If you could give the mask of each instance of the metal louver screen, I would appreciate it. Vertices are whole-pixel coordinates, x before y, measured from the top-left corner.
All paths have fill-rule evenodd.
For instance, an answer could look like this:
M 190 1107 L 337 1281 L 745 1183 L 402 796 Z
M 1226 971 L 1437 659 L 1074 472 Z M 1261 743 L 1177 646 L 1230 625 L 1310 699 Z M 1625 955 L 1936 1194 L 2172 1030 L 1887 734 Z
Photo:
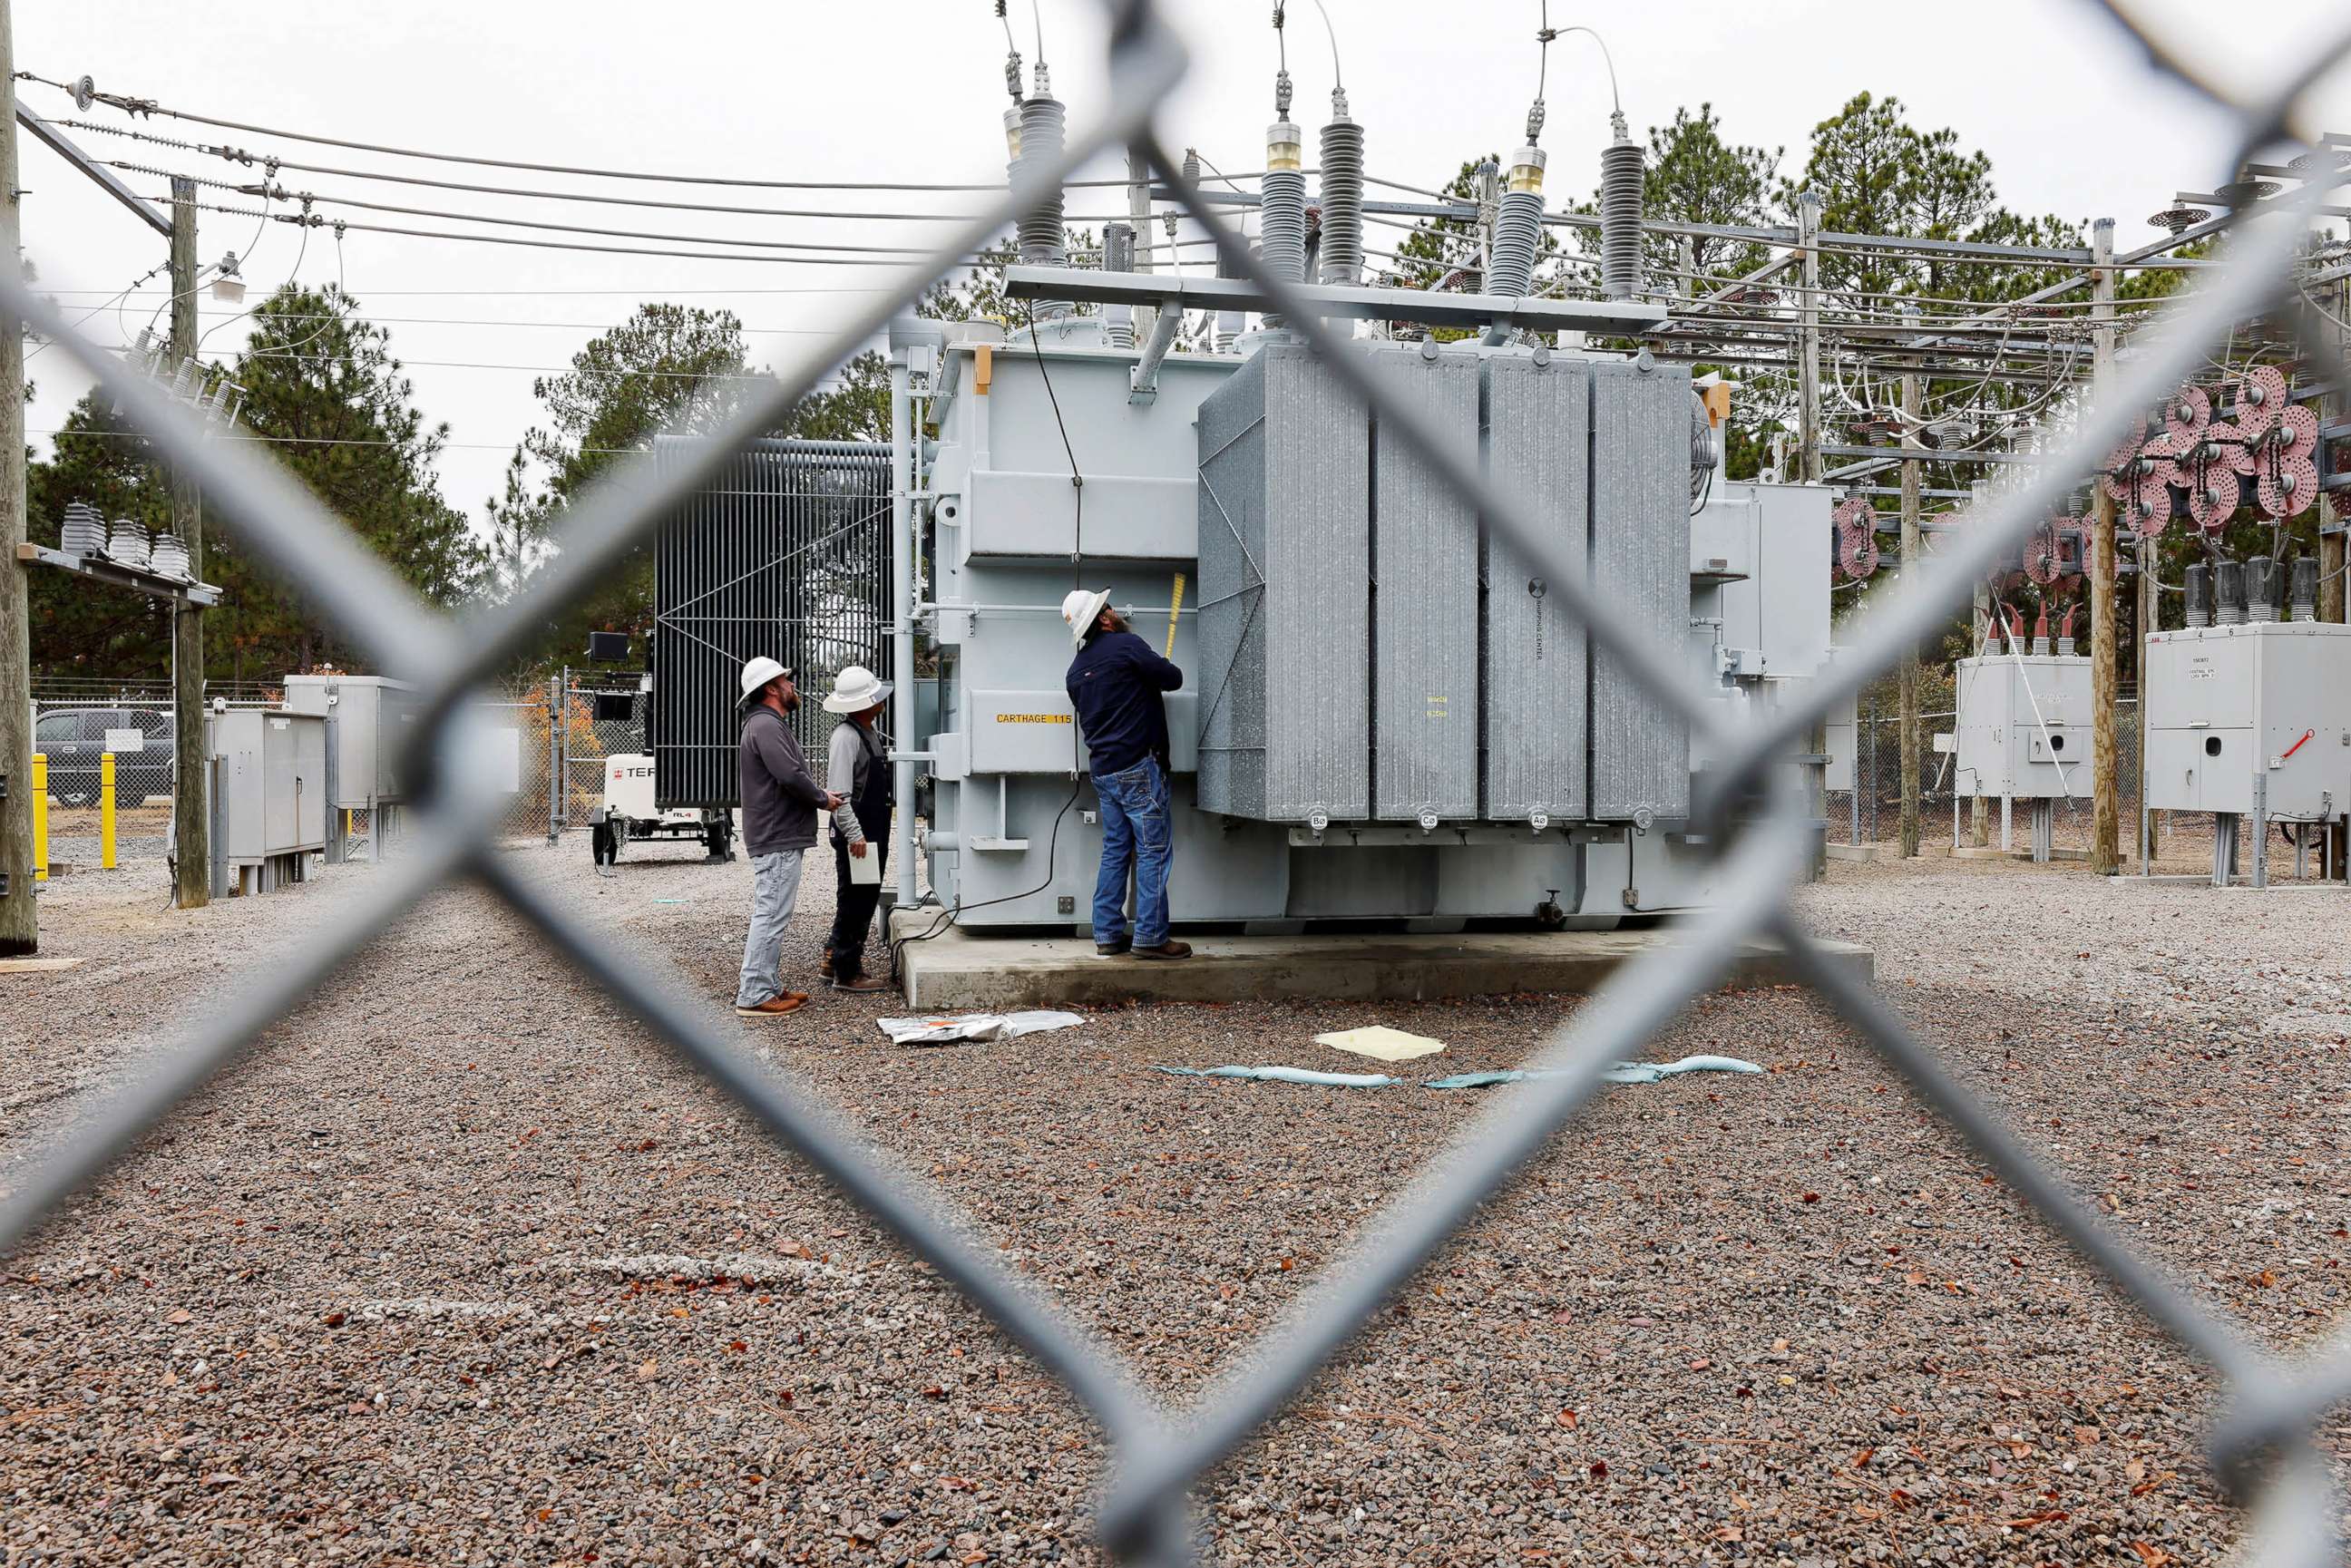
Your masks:
M 664 518 L 657 542 L 653 695 L 648 723 L 659 806 L 727 807 L 737 803 L 737 763 L 738 674 L 747 659 L 767 653 L 793 670 L 804 698 L 794 726 L 810 758 L 820 757 L 834 720 L 820 705 L 840 668 L 860 663 L 892 679 L 889 664 L 890 467 L 886 445 L 768 440 L 752 442 Z M 664 440 L 658 449 L 664 466 L 681 461 L 694 444 Z

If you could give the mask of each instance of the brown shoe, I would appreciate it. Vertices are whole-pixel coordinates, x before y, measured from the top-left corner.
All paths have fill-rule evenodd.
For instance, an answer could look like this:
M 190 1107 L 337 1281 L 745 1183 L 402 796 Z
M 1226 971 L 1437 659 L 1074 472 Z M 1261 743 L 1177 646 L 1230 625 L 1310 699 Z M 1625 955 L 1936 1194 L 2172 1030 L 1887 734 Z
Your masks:
M 862 976 L 852 979 L 835 979 L 831 982 L 831 988 L 836 991 L 858 993 L 871 993 L 887 991 L 893 988 L 887 980 L 874 976 Z
M 804 1003 L 806 998 L 787 994 L 778 996 L 750 1007 L 737 1006 L 735 1010 L 738 1017 L 749 1019 L 772 1019 L 798 1010 Z
M 831 952 L 829 948 L 820 957 L 817 972 L 820 978 L 829 980 L 833 977 L 833 968 Z
M 1176 960 L 1191 957 L 1193 950 L 1188 944 L 1171 939 L 1155 947 L 1136 946 L 1132 948 L 1132 956 L 1140 959 Z
M 794 990 L 785 990 L 778 993 L 781 997 L 796 1003 L 806 1003 L 810 998 L 810 993 L 801 992 Z

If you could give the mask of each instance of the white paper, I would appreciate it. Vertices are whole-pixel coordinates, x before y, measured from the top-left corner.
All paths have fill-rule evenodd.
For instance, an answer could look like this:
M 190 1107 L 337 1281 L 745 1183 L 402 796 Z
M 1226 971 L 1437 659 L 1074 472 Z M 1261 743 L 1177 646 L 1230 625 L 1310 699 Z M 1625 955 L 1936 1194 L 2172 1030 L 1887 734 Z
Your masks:
M 879 884 L 880 877 L 880 858 L 869 842 L 867 852 L 861 857 L 852 852 L 849 856 L 850 880 L 852 884 L 870 885 Z

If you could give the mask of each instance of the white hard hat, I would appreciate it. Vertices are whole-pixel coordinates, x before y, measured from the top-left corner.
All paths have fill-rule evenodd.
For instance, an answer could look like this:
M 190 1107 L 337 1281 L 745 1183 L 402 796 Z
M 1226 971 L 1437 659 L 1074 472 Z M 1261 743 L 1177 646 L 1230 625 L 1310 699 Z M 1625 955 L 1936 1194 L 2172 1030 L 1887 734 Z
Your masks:
M 836 677 L 833 691 L 823 699 L 822 707 L 829 712 L 844 715 L 862 713 L 885 699 L 893 690 L 892 685 L 879 680 L 872 671 L 861 665 L 852 664 L 842 669 Z
M 740 693 L 738 706 L 749 701 L 776 678 L 790 676 L 791 672 L 773 658 L 762 656 L 753 658 L 743 666 L 740 677 Z
M 1101 614 L 1110 600 L 1110 590 L 1096 591 L 1079 589 L 1066 595 L 1061 607 L 1061 615 L 1071 630 L 1074 643 L 1081 644 L 1098 622 Z

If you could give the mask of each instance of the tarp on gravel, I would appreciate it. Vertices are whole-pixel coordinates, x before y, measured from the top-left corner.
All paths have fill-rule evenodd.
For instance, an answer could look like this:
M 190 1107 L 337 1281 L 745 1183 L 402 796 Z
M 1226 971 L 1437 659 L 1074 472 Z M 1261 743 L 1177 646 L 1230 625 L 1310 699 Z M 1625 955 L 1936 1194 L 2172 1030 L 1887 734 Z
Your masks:
M 1040 1009 L 997 1014 L 981 1013 L 916 1018 L 884 1018 L 877 1020 L 881 1030 L 897 1044 L 935 1045 L 962 1040 L 988 1041 L 1011 1039 L 1021 1035 L 1074 1026 L 1083 1021 L 1080 1015 L 1060 1010 Z

